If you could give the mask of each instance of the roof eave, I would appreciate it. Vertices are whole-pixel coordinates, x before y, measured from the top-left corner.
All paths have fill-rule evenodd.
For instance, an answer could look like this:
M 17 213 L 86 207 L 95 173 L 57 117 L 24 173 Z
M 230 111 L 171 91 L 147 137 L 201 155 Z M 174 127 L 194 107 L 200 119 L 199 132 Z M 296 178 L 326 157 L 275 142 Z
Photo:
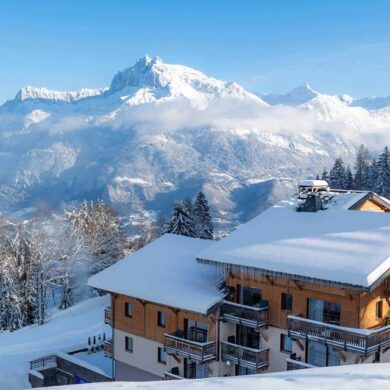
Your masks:
M 207 259 L 199 257 L 196 259 L 198 263 L 211 265 L 216 266 L 222 266 L 229 270 L 238 270 L 242 271 L 242 269 L 262 275 L 270 276 L 309 282 L 314 283 L 319 283 L 325 285 L 341 288 L 360 291 L 371 291 L 372 287 L 370 285 L 369 287 L 365 286 L 342 282 L 335 281 L 324 279 L 304 276 L 302 275 L 293 274 L 259 268 L 251 266 L 241 265 L 225 262 Z

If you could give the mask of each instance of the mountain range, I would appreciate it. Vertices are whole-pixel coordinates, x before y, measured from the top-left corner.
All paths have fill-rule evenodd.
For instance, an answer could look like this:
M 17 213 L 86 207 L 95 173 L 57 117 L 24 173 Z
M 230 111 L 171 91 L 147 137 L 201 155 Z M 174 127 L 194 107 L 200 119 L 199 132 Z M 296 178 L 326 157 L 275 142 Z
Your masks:
M 272 203 L 294 191 L 296 180 L 314 174 L 331 165 L 335 157 L 340 156 L 350 162 L 358 145 L 362 142 L 381 148 L 389 137 L 390 97 L 360 99 L 322 94 L 305 84 L 284 95 L 251 93 L 236 83 L 217 80 L 189 67 L 164 63 L 160 58 L 147 56 L 114 76 L 109 87 L 71 92 L 54 91 L 43 88 L 25 87 L 0 107 L 0 210 L 11 212 L 36 206 L 43 201 L 55 209 L 85 199 L 103 198 L 113 204 L 122 214 L 133 217 L 145 212 L 155 215 L 167 215 L 175 198 L 185 199 L 203 188 L 215 211 L 216 221 L 222 224 L 247 220 Z

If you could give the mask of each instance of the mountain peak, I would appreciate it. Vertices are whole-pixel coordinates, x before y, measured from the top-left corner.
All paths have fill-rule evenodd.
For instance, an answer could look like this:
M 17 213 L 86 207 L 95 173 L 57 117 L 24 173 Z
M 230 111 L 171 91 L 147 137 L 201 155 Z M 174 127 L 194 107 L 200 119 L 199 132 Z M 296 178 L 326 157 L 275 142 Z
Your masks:
M 143 87 L 147 86 L 152 87 L 164 86 L 160 76 L 163 72 L 165 65 L 161 58 L 156 56 L 153 58 L 147 55 L 138 59 L 134 65 L 119 72 L 115 75 L 111 83 L 110 90 L 112 92 L 116 92 L 128 87 Z

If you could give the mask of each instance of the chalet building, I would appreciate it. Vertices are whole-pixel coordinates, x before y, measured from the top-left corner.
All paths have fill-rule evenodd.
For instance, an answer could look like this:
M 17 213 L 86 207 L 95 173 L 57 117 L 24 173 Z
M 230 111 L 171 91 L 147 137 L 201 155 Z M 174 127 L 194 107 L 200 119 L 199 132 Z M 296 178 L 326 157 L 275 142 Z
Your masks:
M 370 192 L 330 190 L 326 182 L 307 180 L 300 183 L 297 195 L 270 208 L 220 241 L 210 241 L 171 235 L 165 235 L 128 257 L 91 278 L 88 285 L 111 293 L 112 302 L 106 313 L 106 319 L 113 327 L 113 339 L 106 343 L 106 351 L 114 359 L 116 380 L 143 380 L 197 378 L 213 376 L 240 375 L 324 366 L 381 362 L 390 362 L 390 300 L 390 214 L 390 201 Z

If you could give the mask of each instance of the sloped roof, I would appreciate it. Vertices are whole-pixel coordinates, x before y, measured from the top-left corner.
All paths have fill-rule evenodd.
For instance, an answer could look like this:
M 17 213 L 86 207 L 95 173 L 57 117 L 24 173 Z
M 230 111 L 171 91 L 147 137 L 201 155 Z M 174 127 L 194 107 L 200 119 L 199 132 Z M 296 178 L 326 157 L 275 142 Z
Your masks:
M 88 282 L 89 286 L 103 290 L 173 307 L 206 314 L 207 310 L 223 299 L 223 294 L 216 288 L 217 276 L 215 267 L 200 266 L 196 261 L 196 254 L 212 245 L 213 241 L 185 237 L 172 234 L 166 234 L 108 268 L 90 278 Z
M 352 193 L 328 193 L 331 198 L 325 209 L 315 212 L 297 212 L 296 207 L 300 201 L 295 198 L 280 202 L 242 226 L 227 237 L 198 254 L 198 261 L 205 263 L 226 264 L 260 270 L 262 272 L 272 274 L 283 274 L 287 277 L 299 279 L 313 279 L 343 284 L 368 289 L 381 279 L 390 269 L 390 214 L 358 211 L 349 209 L 370 193 L 364 192 Z

